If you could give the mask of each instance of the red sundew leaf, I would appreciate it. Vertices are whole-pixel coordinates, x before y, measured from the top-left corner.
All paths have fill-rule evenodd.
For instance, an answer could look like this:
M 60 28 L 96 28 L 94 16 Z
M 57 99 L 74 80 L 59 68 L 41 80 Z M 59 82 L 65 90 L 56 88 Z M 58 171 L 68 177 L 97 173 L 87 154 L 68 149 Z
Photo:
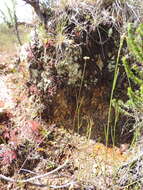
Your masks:
M 10 149 L 11 148 L 7 148 L 6 146 L 3 146 L 0 152 L 0 157 L 2 161 L 1 163 L 4 165 L 6 164 L 7 165 L 11 164 L 13 160 L 17 159 L 17 155 L 15 151 Z
M 12 118 L 13 116 L 14 115 L 10 112 L 8 111 L 7 110 L 6 115 L 8 118 Z
M 25 72 L 25 68 L 24 67 L 20 65 L 18 69 L 19 72 L 24 73 Z
M 78 38 L 80 36 L 80 32 L 78 31 L 76 31 L 75 34 Z
M 29 130 L 30 128 L 32 132 L 38 135 L 40 127 L 40 124 L 38 122 L 34 121 L 28 121 L 27 124 L 29 128 Z
M 0 108 L 2 108 L 6 105 L 5 104 L 4 102 L 0 100 Z
M 30 93 L 33 93 L 39 95 L 39 91 L 37 87 L 34 85 L 32 85 L 32 87 L 31 85 L 29 89 Z
M 19 134 L 19 129 L 18 129 L 14 128 L 16 129 L 11 130 L 10 135 L 9 142 L 13 147 L 17 147 L 17 145 L 21 143 L 21 140 Z
M 2 136 L 5 140 L 9 140 L 10 136 L 10 131 L 6 125 L 3 129 L 2 127 Z
M 6 126 L 2 129 L 2 136 L 4 139 L 5 140 L 10 144 L 14 146 L 12 147 L 17 147 L 18 144 L 20 144 L 20 140 L 19 131 L 21 131 L 17 128 L 13 129 L 11 129 Z
M 32 51 L 29 51 L 28 54 L 28 59 L 30 60 L 34 58 L 34 55 Z
M 49 42 L 46 42 L 44 46 L 46 47 L 44 48 L 48 48 L 47 49 L 53 46 L 54 44 L 55 43 L 51 40 L 47 41 Z
M 4 132 L 3 135 L 4 139 L 9 139 L 10 137 L 10 136 L 9 132 Z
M 27 139 L 31 141 L 31 140 L 34 141 L 39 142 L 41 140 L 40 135 L 40 124 L 38 122 L 31 120 L 29 121 L 27 121 L 25 125 L 21 128 L 21 138 Z

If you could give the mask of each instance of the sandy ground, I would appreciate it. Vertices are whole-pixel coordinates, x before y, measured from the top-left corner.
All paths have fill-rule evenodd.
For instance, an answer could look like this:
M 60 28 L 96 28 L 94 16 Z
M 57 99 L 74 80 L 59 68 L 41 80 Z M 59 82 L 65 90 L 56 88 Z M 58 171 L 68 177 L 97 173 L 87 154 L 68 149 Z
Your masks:
M 9 53 L 11 54 L 4 52 L 0 52 L 0 112 L 4 112 L 5 110 L 9 110 L 13 109 L 15 105 L 13 99 L 12 95 L 12 91 L 9 87 L 12 85 L 10 84 L 9 84 L 8 80 L 9 76 L 8 78 L 9 73 L 7 76 L 4 72 L 4 68 L 6 68 L 10 67 L 11 63 L 10 65 L 10 59 L 11 61 L 13 56 L 14 58 L 15 53 Z

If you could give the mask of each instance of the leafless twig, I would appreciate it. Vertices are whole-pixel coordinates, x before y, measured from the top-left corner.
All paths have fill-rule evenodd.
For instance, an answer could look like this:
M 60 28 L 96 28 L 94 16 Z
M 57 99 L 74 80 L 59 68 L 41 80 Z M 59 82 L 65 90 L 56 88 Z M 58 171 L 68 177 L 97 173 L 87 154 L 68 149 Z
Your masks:
M 12 178 L 4 176 L 5 175 L 0 174 L 0 178 L 5 180 L 8 181 L 12 182 L 16 182 L 20 183 L 18 182 L 24 183 L 29 182 L 34 180 L 43 178 L 49 176 L 49 175 L 54 173 L 60 170 L 65 167 L 68 161 L 67 160 L 64 164 L 51 171 L 47 173 L 32 177 L 27 179 L 21 180 L 12 179 Z
M 36 172 L 31 171 L 27 169 L 20 169 L 20 171 L 22 171 L 34 174 L 35 176 L 36 174 Z

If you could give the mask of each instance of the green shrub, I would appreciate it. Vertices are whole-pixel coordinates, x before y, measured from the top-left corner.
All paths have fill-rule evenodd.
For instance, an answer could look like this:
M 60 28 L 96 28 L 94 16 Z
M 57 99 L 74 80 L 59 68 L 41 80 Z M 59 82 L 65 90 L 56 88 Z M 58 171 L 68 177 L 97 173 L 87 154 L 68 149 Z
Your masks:
M 134 118 L 135 120 L 134 128 L 135 132 L 141 132 L 141 130 L 143 126 L 143 67 L 143 41 L 142 43 L 143 35 L 143 25 L 141 24 L 136 28 L 132 25 L 134 24 L 129 24 L 128 28 L 127 43 L 129 51 L 129 52 L 128 56 L 124 56 L 122 60 L 123 62 L 124 67 L 130 84 L 127 90 L 128 100 L 125 104 L 122 100 L 118 101 L 118 102 L 120 106 L 119 108 L 121 112 Z

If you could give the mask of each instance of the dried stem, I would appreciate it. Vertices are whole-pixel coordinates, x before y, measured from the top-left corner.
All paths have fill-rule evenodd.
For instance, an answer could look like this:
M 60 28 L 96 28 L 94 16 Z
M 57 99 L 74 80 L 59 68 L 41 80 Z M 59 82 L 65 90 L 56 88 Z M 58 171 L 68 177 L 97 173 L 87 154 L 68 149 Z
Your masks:
M 68 162 L 68 160 L 66 160 L 64 164 L 51 171 L 47 173 L 35 176 L 27 179 L 19 180 L 4 176 L 5 175 L 0 174 L 0 179 L 2 179 L 9 182 L 22 183 L 29 183 L 36 186 L 42 186 L 40 187 L 49 186 L 44 184 L 40 184 L 32 183 L 31 181 L 39 179 L 44 178 L 56 172 L 57 172 L 66 166 Z M 65 184 L 64 184 L 60 186 L 55 186 L 51 185 L 50 188 L 58 189 L 59 188 L 64 188 L 72 185 L 76 183 L 73 181 L 70 182 Z

